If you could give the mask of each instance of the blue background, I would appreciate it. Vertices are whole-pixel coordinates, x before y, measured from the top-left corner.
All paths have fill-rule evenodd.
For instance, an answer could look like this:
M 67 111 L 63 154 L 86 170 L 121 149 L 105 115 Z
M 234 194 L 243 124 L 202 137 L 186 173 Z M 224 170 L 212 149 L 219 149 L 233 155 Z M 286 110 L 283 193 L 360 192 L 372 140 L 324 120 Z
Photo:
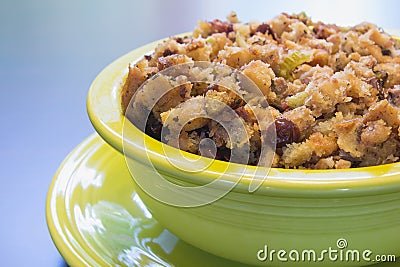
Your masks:
M 382 0 L 378 1 L 341 1 L 226 1 L 215 0 L 191 1 L 159 1 L 153 0 L 139 1 L 117 0 L 71 0 L 67 1 L 51 0 L 36 1 L 2 0 L 0 4 L 0 146 L 0 258 L 2 266 L 65 266 L 64 262 L 53 244 L 47 229 L 45 217 L 45 203 L 47 191 L 53 175 L 65 156 L 86 137 L 92 133 L 93 129 L 87 117 L 85 102 L 88 88 L 95 77 L 106 65 L 127 52 L 151 41 L 193 29 L 199 19 L 223 19 L 231 11 L 236 11 L 242 21 L 255 20 L 267 20 L 283 11 L 289 13 L 304 11 L 315 20 L 349 25 L 364 21 L 370 21 L 386 29 L 400 29 L 399 6 L 397 1 Z

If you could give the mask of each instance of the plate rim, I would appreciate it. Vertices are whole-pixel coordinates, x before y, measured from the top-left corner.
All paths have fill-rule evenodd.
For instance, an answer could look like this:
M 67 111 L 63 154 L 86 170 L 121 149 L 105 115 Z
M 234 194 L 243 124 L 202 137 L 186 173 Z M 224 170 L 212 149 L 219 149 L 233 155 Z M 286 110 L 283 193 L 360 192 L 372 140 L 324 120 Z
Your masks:
M 103 141 L 96 133 L 93 133 L 87 137 L 72 150 L 64 159 L 59 166 L 53 177 L 47 192 L 46 201 L 46 223 L 52 240 L 55 246 L 67 264 L 71 266 L 75 266 L 88 265 L 89 262 L 84 260 L 77 249 L 68 239 L 63 238 L 57 230 L 57 227 L 62 227 L 56 222 L 59 218 L 52 212 L 52 207 L 58 205 L 55 203 L 58 203 L 56 189 L 57 189 L 56 184 L 60 177 L 60 173 L 63 168 L 68 161 L 75 155 L 79 154 L 83 148 L 89 147 L 89 144 Z M 109 265 L 105 262 L 100 263 L 94 258 L 90 259 L 98 264 L 104 264 Z M 70 180 L 72 176 L 68 178 Z

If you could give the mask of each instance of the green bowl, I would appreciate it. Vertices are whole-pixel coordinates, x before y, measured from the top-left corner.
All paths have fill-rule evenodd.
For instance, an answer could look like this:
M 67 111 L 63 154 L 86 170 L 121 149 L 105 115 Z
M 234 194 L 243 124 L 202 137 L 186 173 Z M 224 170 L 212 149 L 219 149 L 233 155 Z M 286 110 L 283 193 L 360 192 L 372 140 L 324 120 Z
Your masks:
M 390 260 L 393 256 L 400 257 L 400 163 L 379 166 L 338 170 L 291 170 L 271 168 L 267 178 L 255 192 L 250 193 L 248 189 L 256 167 L 231 163 L 232 170 L 228 171 L 230 163 L 219 161 L 213 161 L 204 172 L 192 173 L 171 166 L 171 160 L 178 160 L 178 155 L 183 155 L 189 160 L 207 159 L 172 148 L 166 148 L 158 141 L 151 138 L 129 123 L 122 114 L 120 103 L 120 88 L 127 71 L 127 66 L 155 48 L 159 41 L 139 48 L 123 56 L 112 63 L 101 72 L 94 81 L 89 90 L 87 101 L 88 114 L 95 129 L 106 142 L 125 155 L 130 167 L 139 178 L 146 179 L 160 174 L 169 181 L 181 186 L 197 186 L 206 184 L 219 177 L 228 184 L 237 181 L 236 173 L 243 173 L 242 178 L 234 188 L 217 201 L 196 207 L 179 207 L 162 202 L 146 193 L 134 178 L 139 195 L 158 221 L 183 240 L 201 249 L 222 257 L 249 264 L 264 266 L 359 266 L 370 265 L 377 262 L 381 256 Z M 169 192 L 178 198 L 186 198 L 190 197 L 185 190 Z M 123 141 L 123 130 L 129 131 L 129 137 Z M 190 163 L 180 162 L 184 165 Z

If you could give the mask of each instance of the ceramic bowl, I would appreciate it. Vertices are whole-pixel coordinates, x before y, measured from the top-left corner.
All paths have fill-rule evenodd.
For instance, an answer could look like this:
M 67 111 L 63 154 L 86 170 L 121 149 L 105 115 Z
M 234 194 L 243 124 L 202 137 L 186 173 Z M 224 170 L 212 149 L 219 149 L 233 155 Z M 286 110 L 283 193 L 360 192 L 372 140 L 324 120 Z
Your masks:
M 252 167 L 237 164 L 233 167 L 239 172 L 244 171 L 243 177 L 236 186 L 220 199 L 209 204 L 196 207 L 179 207 L 163 203 L 148 194 L 137 184 L 137 192 L 158 221 L 183 240 L 203 250 L 228 259 L 254 265 L 269 266 L 356 266 L 369 265 L 379 260 L 379 255 L 400 256 L 400 163 L 379 166 L 338 170 L 292 170 L 272 168 L 262 185 L 253 193 L 249 192 L 248 187 L 251 180 Z M 183 186 L 196 186 L 209 183 L 218 176 L 227 183 L 235 181 L 235 172 L 225 172 L 229 163 L 215 160 L 205 171 L 198 173 L 185 172 L 172 166 L 171 162 L 176 154 L 183 153 L 188 160 L 198 160 L 199 156 L 193 155 L 174 148 L 167 148 L 168 154 L 160 142 L 144 134 L 132 125 L 128 127 L 130 132 L 129 139 L 123 142 L 124 117 L 121 112 L 120 99 L 120 88 L 127 71 L 128 64 L 140 58 L 155 47 L 158 42 L 154 42 L 128 53 L 106 67 L 96 78 L 90 88 L 87 100 L 88 114 L 95 129 L 106 142 L 125 155 L 136 176 L 153 177 L 159 173 L 170 182 Z M 183 198 L 191 196 L 178 190 L 170 193 Z M 144 158 L 150 159 L 153 165 L 149 164 Z

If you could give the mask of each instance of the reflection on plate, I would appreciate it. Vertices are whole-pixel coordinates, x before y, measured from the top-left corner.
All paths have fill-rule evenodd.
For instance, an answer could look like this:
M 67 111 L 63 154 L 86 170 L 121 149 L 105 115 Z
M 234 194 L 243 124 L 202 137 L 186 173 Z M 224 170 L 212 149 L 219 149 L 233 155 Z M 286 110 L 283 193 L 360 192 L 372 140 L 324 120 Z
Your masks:
M 220 258 L 198 249 L 182 241 L 157 222 L 152 216 L 136 193 L 123 157 L 100 139 L 97 134 L 93 134 L 76 148 L 64 161 L 55 175 L 48 193 L 46 212 L 48 226 L 54 242 L 67 263 L 72 266 L 176 266 L 195 266 L 236 267 L 245 265 Z M 373 266 L 399 266 L 395 263 L 390 264 L 382 264 Z
M 55 176 L 48 194 L 47 205 L 47 219 L 50 232 L 57 247 L 67 263 L 73 266 L 207 266 L 242 266 L 244 265 L 217 257 L 196 248 L 184 242 L 164 228 L 154 219 L 136 193 L 123 157 L 106 144 L 96 135 L 92 135 L 74 150 L 64 161 Z

